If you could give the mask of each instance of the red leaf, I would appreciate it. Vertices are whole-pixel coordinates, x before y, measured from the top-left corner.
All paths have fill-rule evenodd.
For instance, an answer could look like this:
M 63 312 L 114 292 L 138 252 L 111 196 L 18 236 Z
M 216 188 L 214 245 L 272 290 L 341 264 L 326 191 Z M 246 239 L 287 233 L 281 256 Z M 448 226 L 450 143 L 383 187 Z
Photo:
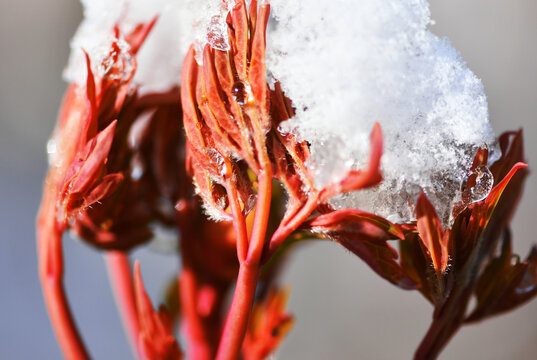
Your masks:
M 59 215 L 60 219 L 64 220 L 71 216 L 76 209 L 83 209 L 86 202 L 85 198 L 91 193 L 92 189 L 99 181 L 106 164 L 114 136 L 116 120 L 94 138 L 87 143 L 80 161 L 72 163 L 68 169 L 61 194 L 60 202 L 62 206 Z M 95 201 L 95 196 L 99 193 L 93 193 L 92 197 Z M 103 187 L 100 191 L 106 190 Z
M 181 101 L 183 110 L 183 125 L 189 142 L 195 151 L 203 152 L 206 145 L 201 132 L 202 124 L 199 117 L 196 103 L 195 86 L 198 68 L 194 56 L 195 49 L 191 46 L 185 58 L 182 71 Z
M 195 182 L 196 192 L 203 200 L 208 215 L 218 220 L 231 221 L 232 217 L 230 213 L 226 212 L 226 209 L 229 203 L 225 190 L 222 186 L 213 182 L 207 170 L 203 165 L 199 163 L 197 159 L 193 157 L 189 157 L 190 169 L 191 174 Z
M 380 163 L 382 155 L 383 143 L 383 137 L 381 128 L 379 124 L 375 122 L 370 138 L 370 154 L 368 166 L 365 170 L 353 170 L 349 171 L 344 179 L 338 183 L 333 183 L 324 188 L 321 193 L 321 202 L 325 201 L 329 198 L 341 193 L 358 190 L 376 185 L 382 180 L 382 176 L 380 172 Z
M 413 231 L 408 231 L 404 241 L 399 242 L 400 264 L 410 278 L 420 285 L 418 290 L 433 304 L 435 304 L 439 298 L 437 291 L 437 286 L 431 282 L 430 259 L 424 252 L 422 244 L 417 233 Z
M 126 42 L 130 45 L 130 50 L 132 54 L 136 54 L 143 43 L 156 22 L 159 16 L 155 16 L 152 20 L 147 23 L 141 23 L 135 26 L 135 28 L 127 35 L 125 37 Z
M 404 240 L 404 234 L 399 225 L 394 224 L 379 216 L 356 209 L 343 209 L 323 215 L 317 217 L 310 222 L 310 225 L 314 227 L 324 227 L 332 229 L 338 229 L 342 231 L 349 231 L 363 234 L 370 238 L 376 238 L 380 240 L 399 239 Z
M 502 194 L 512 178 L 518 170 L 525 168 L 529 165 L 521 162 L 517 162 L 511 169 L 507 175 L 494 187 L 487 197 L 484 202 L 484 213 L 480 220 L 480 227 L 485 229 L 499 200 Z
M 96 89 L 95 78 L 91 68 L 91 65 L 89 55 L 84 51 L 86 63 L 87 76 L 86 77 L 86 88 L 87 110 L 81 129 L 80 138 L 80 145 L 84 146 L 90 138 L 94 137 L 97 133 L 98 126 L 97 113 L 97 106 Z
M 142 281 L 139 262 L 135 262 L 134 279 L 134 286 L 136 305 L 140 325 L 139 342 L 142 351 L 147 359 L 156 360 L 177 360 L 182 359 L 182 354 L 177 342 L 173 335 L 172 325 L 164 307 L 160 307 L 159 312 L 154 311 L 150 300 L 146 292 Z
M 416 208 L 417 216 L 417 228 L 423 245 L 426 249 L 434 267 L 438 274 L 444 273 L 448 264 L 448 247 L 449 233 L 444 231 L 440 220 L 435 209 L 423 192 L 418 199 Z
M 312 232 L 336 241 L 361 258 L 376 272 L 385 279 L 404 289 L 416 289 L 419 285 L 407 275 L 401 265 L 397 262 L 398 254 L 386 241 L 392 239 L 405 239 L 400 227 L 378 216 L 354 209 L 345 209 L 319 216 L 306 224 Z
M 511 239 L 510 232 L 506 231 L 504 235 L 502 250 L 499 256 L 491 260 L 479 278 L 475 290 L 477 301 L 476 307 L 466 320 L 466 322 L 470 322 L 479 321 L 487 317 L 499 314 L 510 310 L 526 302 L 537 295 L 537 248 L 534 246 L 525 262 L 521 263 L 520 262 L 512 263 L 513 257 L 511 249 Z
M 256 21 L 256 26 L 255 33 L 252 40 L 250 66 L 248 77 L 252 90 L 253 95 L 258 104 L 262 114 L 262 119 L 269 119 L 268 114 L 268 87 L 266 81 L 265 56 L 265 33 L 270 11 L 270 5 L 266 4 L 260 6 Z M 262 125 L 266 128 L 270 127 L 270 123 L 263 123 Z
M 249 45 L 248 40 L 248 19 L 244 1 L 237 1 L 231 12 L 231 22 L 234 36 L 229 37 L 234 40 L 233 42 L 234 47 L 233 49 L 234 61 L 239 78 L 244 79 L 246 78 L 248 71 L 248 49 Z
M 116 173 L 110 174 L 104 176 L 94 188 L 84 197 L 84 201 L 83 206 L 85 208 L 109 196 L 118 188 L 119 184 L 123 181 L 124 177 L 123 173 Z
M 224 146 L 228 148 L 228 151 L 233 151 L 238 153 L 242 150 L 236 145 L 247 143 L 249 139 L 243 139 L 235 121 L 229 114 L 224 101 L 221 96 L 221 87 L 218 80 L 217 73 L 213 65 L 214 51 L 211 47 L 207 45 L 204 51 L 204 62 L 205 66 L 202 67 L 203 79 L 203 87 L 204 93 L 197 99 L 200 110 L 206 123 L 212 131 L 214 136 L 219 134 L 220 142 L 225 142 Z M 232 89 L 226 89 L 228 93 Z
M 501 158 L 493 164 L 491 165 L 490 169 L 493 174 L 495 179 L 503 179 L 507 174 L 516 162 L 525 162 L 523 139 L 523 134 L 522 130 L 515 132 L 506 132 L 501 135 L 498 140 L 502 153 Z
M 289 294 L 288 290 L 272 291 L 262 303 L 259 302 L 255 304 L 250 318 L 249 325 L 244 340 L 242 348 L 243 356 L 245 360 L 259 360 L 266 359 L 270 354 L 274 352 L 287 334 L 293 326 L 293 318 L 285 312 L 285 308 Z

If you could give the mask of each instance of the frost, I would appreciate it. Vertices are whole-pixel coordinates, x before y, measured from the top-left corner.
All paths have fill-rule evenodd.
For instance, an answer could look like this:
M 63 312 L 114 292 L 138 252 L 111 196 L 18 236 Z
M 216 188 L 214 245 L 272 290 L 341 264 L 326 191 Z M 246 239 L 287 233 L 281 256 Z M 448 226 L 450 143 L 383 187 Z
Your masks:
M 221 0 L 118 0 L 114 1 L 98 0 L 81 0 L 84 7 L 84 19 L 71 42 L 71 55 L 67 67 L 64 72 L 64 79 L 70 82 L 84 83 L 86 76 L 85 62 L 82 49 L 88 52 L 96 73 L 103 69 L 98 68 L 109 52 L 112 41 L 116 40 L 113 35 L 113 27 L 117 24 L 122 34 L 130 32 L 137 24 L 149 21 L 158 14 L 158 19 L 153 29 L 137 55 L 137 70 L 133 82 L 140 84 L 142 92 L 157 91 L 165 91 L 174 86 L 179 86 L 183 59 L 191 44 L 195 43 L 198 50 L 208 43 L 215 48 L 223 50 L 229 49 L 225 19 L 234 1 L 228 2 L 226 6 Z
M 446 38 L 438 38 L 426 28 L 431 23 L 428 2 L 424 0 L 364 0 L 355 2 L 343 0 L 296 1 L 272 0 L 272 13 L 275 19 L 267 36 L 267 68 L 270 76 L 278 80 L 296 108 L 296 116 L 282 125 L 283 131 L 291 131 L 310 143 L 312 156 L 307 165 L 314 174 L 317 186 L 341 180 L 348 170 L 363 167 L 368 158 L 370 133 L 375 122 L 380 122 L 384 135 L 384 155 L 382 159 L 383 182 L 376 188 L 344 195 L 331 200 L 337 208 L 350 207 L 370 211 L 398 222 L 414 220 L 413 205 L 421 190 L 426 193 L 446 222 L 477 148 L 488 143 L 494 161 L 499 155 L 488 117 L 486 98 L 480 80 L 472 73 Z

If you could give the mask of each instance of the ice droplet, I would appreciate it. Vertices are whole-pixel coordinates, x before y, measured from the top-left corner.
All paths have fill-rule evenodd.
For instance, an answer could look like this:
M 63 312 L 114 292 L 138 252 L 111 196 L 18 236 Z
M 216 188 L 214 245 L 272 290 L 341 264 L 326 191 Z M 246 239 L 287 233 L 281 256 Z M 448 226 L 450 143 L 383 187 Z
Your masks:
M 464 204 L 469 205 L 469 204 L 481 201 L 486 198 L 492 189 L 494 181 L 493 176 L 489 169 L 485 166 L 479 166 L 468 174 L 465 180 L 462 184 L 462 190 L 461 197 Z
M 130 177 L 135 181 L 136 181 L 140 180 L 144 172 L 144 170 L 142 166 L 140 165 L 136 165 L 134 166 L 133 166 L 130 173 Z
M 211 19 L 210 23 L 207 27 L 207 41 L 213 49 L 221 50 L 222 51 L 226 51 L 230 49 L 227 34 L 223 29 L 225 25 L 225 19 L 224 14 L 227 15 L 227 13 L 221 13 L 223 14 L 214 15 Z
M 243 106 L 254 100 L 251 87 L 249 83 L 239 80 L 237 80 L 233 85 L 231 91 L 233 99 L 240 105 Z
M 53 165 L 55 161 L 57 150 L 57 146 L 56 142 L 54 138 L 50 138 L 47 143 L 46 146 L 48 160 L 48 164 L 51 165 Z
M 217 172 L 218 173 L 211 172 L 211 174 L 214 178 L 214 180 L 220 181 L 223 179 L 227 172 L 225 161 L 223 157 L 217 150 L 212 148 L 208 148 L 207 151 L 207 155 L 209 156 L 210 162 L 215 168 Z
M 246 201 L 245 206 L 245 212 L 248 213 L 253 209 L 256 203 L 257 198 L 256 195 L 252 195 L 254 194 L 250 195 L 249 195 Z
M 47 155 L 47 159 L 49 166 L 51 166 L 60 167 L 62 163 L 58 156 L 58 145 L 56 140 L 54 136 L 52 136 L 47 142 L 46 147 Z
M 240 81 L 238 81 L 233 84 L 232 91 L 231 89 L 233 99 L 240 105 L 244 105 L 246 103 L 245 100 L 246 95 L 245 92 L 245 86 L 244 82 Z
M 144 165 L 144 163 L 140 155 L 136 153 L 135 153 L 133 157 L 131 158 L 130 163 L 130 170 L 129 174 L 132 180 L 135 181 L 139 181 L 142 177 L 144 174 L 146 169 Z

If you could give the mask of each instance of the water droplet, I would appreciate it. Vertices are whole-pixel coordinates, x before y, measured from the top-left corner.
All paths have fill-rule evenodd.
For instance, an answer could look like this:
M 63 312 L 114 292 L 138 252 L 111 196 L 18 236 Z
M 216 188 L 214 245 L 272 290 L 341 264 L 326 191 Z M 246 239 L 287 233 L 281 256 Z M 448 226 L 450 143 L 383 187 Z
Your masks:
M 245 213 L 249 213 L 254 207 L 256 203 L 257 197 L 256 195 L 252 194 L 250 195 L 249 195 L 247 199 L 244 207 L 245 209 Z
M 487 197 L 493 187 L 494 179 L 492 174 L 489 169 L 485 166 L 480 166 L 473 170 L 469 172 L 464 182 L 463 180 L 461 190 L 462 188 L 461 198 L 463 203 L 467 205 L 477 202 L 481 201 Z
M 514 266 L 519 264 L 520 263 L 520 259 L 519 255 L 515 254 L 513 254 L 510 259 L 510 262 L 511 266 Z
M 233 98 L 238 104 L 242 106 L 246 103 L 246 96 L 245 87 L 246 89 L 244 82 L 240 81 L 236 81 L 233 85 L 232 90 L 231 90 Z
M 56 141 L 52 136 L 48 141 L 46 145 L 47 156 L 49 165 L 55 165 L 55 163 L 57 152 L 57 145 Z
M 140 157 L 141 156 L 136 156 L 136 155 L 132 157 L 130 164 L 130 174 L 129 174 L 132 180 L 137 181 L 141 179 L 144 174 L 145 170 L 145 168 L 143 162 Z
M 140 166 L 136 166 L 131 169 L 130 176 L 134 181 L 138 181 L 142 177 L 143 173 L 144 172 L 142 167 Z

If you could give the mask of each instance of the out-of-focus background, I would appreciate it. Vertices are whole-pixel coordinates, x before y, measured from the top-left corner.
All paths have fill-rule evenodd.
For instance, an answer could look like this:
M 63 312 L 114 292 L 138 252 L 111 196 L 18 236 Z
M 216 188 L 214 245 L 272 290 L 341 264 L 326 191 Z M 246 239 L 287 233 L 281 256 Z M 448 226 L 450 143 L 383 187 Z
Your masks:
M 67 60 L 69 40 L 81 19 L 81 7 L 76 0 L 0 0 L 0 359 L 61 359 L 60 353 L 49 324 L 38 281 L 34 231 L 34 221 L 41 194 L 41 183 L 46 170 L 45 143 L 53 127 L 65 84 L 61 81 L 61 71 Z M 409 359 L 427 328 L 431 317 L 431 306 L 416 292 L 403 292 L 380 279 L 360 261 L 335 244 L 319 243 L 302 247 L 295 253 L 282 278 L 282 283 L 292 285 L 290 309 L 296 317 L 296 325 L 274 358 L 282 359 Z M 537 3 L 533 0 L 431 0 L 433 31 L 439 35 L 448 36 L 472 69 L 483 81 L 488 97 L 491 121 L 497 134 L 509 129 L 525 128 L 527 158 L 531 168 L 537 169 Z M 76 241 L 65 239 L 66 287 L 81 331 L 95 359 L 128 359 L 132 357 L 123 334 L 109 287 L 103 260 L 97 252 Z M 511 313 L 462 329 L 443 352 L 441 359 L 529 360 L 537 357 L 537 300 Z M 537 175 L 531 174 L 513 226 L 516 252 L 525 257 L 532 242 L 537 242 L 534 228 L 537 217 Z M 178 266 L 174 257 L 143 250 L 134 252 L 133 257 L 140 259 L 145 282 L 154 301 L 158 299 L 166 282 L 175 274 Z

